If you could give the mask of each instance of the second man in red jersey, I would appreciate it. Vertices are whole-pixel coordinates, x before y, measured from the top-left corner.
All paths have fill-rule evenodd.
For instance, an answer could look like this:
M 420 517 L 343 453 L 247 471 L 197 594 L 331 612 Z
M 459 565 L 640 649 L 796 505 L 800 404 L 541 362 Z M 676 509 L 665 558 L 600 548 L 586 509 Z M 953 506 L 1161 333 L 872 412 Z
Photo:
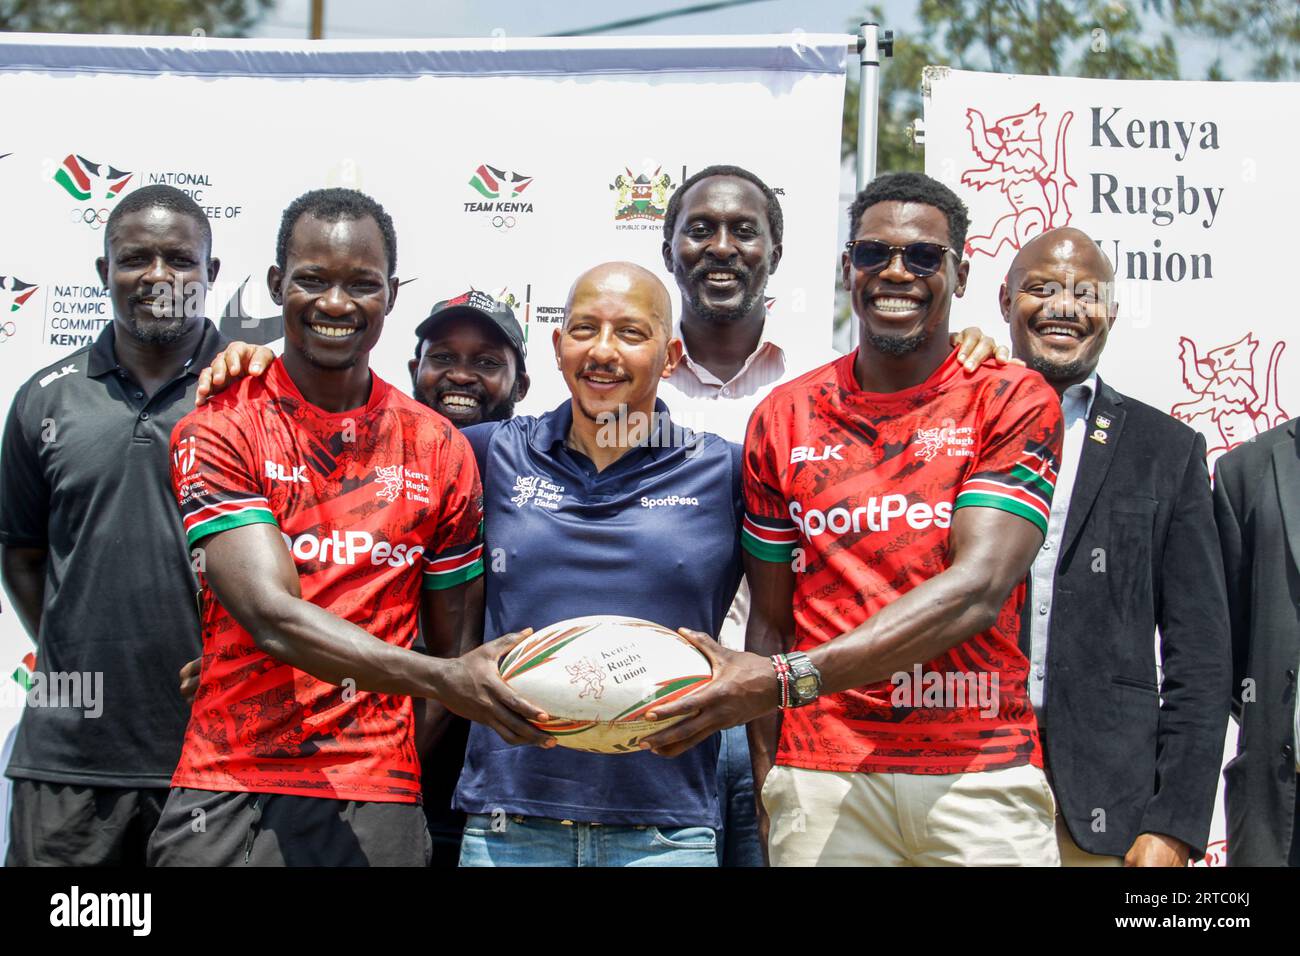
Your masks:
M 859 350 L 778 388 L 761 403 L 750 421 L 744 454 L 746 572 L 754 597 L 746 655 L 698 641 L 714 661 L 715 681 L 707 688 L 650 716 L 693 715 L 647 741 L 659 754 L 672 755 L 722 726 L 749 721 L 751 750 L 774 865 L 1057 864 L 1053 800 L 1044 775 L 1037 730 L 1025 690 L 1027 664 L 1015 642 L 1025 574 L 1043 538 L 1061 443 L 1061 411 L 1055 395 L 1039 375 L 1021 368 L 984 368 L 962 377 L 948 343 L 950 300 L 964 291 L 968 265 L 960 256 L 968 220 L 960 200 L 941 183 L 915 173 L 880 177 L 858 196 L 850 212 L 853 238 L 842 269 L 861 331 Z

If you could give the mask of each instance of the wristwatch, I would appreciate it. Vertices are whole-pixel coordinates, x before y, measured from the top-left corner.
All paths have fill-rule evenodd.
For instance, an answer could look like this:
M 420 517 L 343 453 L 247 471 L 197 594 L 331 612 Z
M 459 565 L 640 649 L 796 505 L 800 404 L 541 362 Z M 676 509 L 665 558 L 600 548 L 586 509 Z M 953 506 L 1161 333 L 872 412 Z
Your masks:
M 807 654 L 800 652 L 773 655 L 772 660 L 780 687 L 780 708 L 785 709 L 804 706 L 813 702 L 820 696 L 822 682 L 820 673 Z

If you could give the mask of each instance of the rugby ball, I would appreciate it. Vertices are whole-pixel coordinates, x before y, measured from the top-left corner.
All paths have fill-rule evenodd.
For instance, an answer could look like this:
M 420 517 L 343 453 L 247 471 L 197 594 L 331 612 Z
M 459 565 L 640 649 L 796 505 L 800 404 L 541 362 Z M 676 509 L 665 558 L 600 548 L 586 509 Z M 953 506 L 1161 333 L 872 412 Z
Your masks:
M 556 737 L 560 746 L 583 751 L 614 754 L 636 752 L 641 739 L 682 719 L 650 721 L 644 717 L 648 711 L 693 693 L 713 680 L 709 660 L 676 632 L 652 622 L 629 617 L 598 615 L 566 620 L 544 628 L 515 646 L 498 664 L 503 680 L 526 700 L 544 711 L 550 720 L 533 722 L 537 727 Z

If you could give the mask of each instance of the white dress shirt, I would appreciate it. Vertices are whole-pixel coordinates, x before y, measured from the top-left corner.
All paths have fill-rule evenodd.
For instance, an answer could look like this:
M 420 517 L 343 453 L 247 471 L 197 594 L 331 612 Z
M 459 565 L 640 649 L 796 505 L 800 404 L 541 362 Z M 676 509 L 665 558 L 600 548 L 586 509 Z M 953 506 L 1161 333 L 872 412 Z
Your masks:
M 661 384 L 659 394 L 668 406 L 674 422 L 698 432 L 710 432 L 742 445 L 749 416 L 758 403 L 786 375 L 786 358 L 784 350 L 765 336 L 734 377 L 724 382 L 684 351 L 683 358 L 668 379 Z M 680 338 L 680 326 L 674 333 Z
M 743 445 L 748 421 L 757 404 L 776 386 L 837 358 L 838 354 L 829 348 L 805 368 L 790 368 L 787 362 L 787 353 L 767 335 L 774 323 L 766 322 L 763 337 L 736 374 L 725 382 L 694 360 L 684 348 L 683 358 L 668 379 L 661 383 L 658 395 L 667 405 L 674 424 L 683 425 L 697 432 L 712 432 L 731 442 Z M 723 645 L 734 650 L 743 650 L 750 605 L 748 582 L 742 579 L 736 598 L 724 622 L 719 638 Z M 674 336 L 681 337 L 680 321 L 674 330 Z
M 1065 429 L 1061 460 L 1052 500 L 1047 534 L 1031 568 L 1030 619 L 1031 648 L 1029 682 L 1030 697 L 1041 726 L 1045 725 L 1044 700 L 1043 692 L 1046 673 L 1046 661 L 1053 596 L 1053 589 L 1062 538 L 1085 438 L 1089 431 L 1089 421 L 1097 387 L 1097 378 L 1095 373 L 1084 382 L 1067 388 L 1062 397 L 1063 420 Z

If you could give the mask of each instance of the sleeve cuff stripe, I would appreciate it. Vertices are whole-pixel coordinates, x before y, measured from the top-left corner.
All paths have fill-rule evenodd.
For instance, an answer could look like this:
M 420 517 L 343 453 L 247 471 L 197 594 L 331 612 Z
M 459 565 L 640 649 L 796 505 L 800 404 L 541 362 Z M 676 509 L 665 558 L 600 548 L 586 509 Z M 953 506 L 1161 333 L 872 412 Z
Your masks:
M 1002 494 L 1021 500 L 1032 506 L 1041 508 L 1045 516 L 1050 513 L 1051 491 L 1044 492 L 1036 488 L 1030 487 L 1015 481 L 1005 482 L 990 478 L 972 478 L 963 483 L 959 491 L 959 495 L 967 493 Z
M 425 573 L 423 580 L 423 589 L 428 590 L 439 590 L 451 588 L 471 581 L 484 574 L 484 566 L 481 557 L 456 570 L 437 573 Z
M 988 494 L 981 492 L 963 492 L 958 495 L 954 505 L 954 511 L 966 507 L 987 507 L 1017 515 L 1031 522 L 1046 536 L 1047 532 L 1047 517 L 1037 509 L 1017 499 L 1008 496 Z
M 436 574 L 451 573 L 476 561 L 481 561 L 483 545 L 479 543 L 455 553 L 436 556 L 427 562 L 425 569 L 425 573 Z
M 797 542 L 799 533 L 797 527 L 789 522 L 779 522 L 773 519 L 756 519 L 747 513 L 743 518 L 742 530 L 746 533 L 761 541 L 775 544 L 792 545 Z
M 276 525 L 279 523 L 268 509 L 245 509 L 237 513 L 218 516 L 192 525 L 187 532 L 187 542 L 191 547 L 197 540 L 215 533 L 242 526 L 260 523 Z
M 1011 477 L 1050 496 L 1054 488 L 1054 476 L 1041 475 L 1023 464 L 1017 464 L 1012 468 Z
M 209 520 L 213 518 L 238 512 L 250 508 L 258 508 L 269 511 L 269 504 L 266 497 L 253 497 L 227 500 L 199 508 L 184 516 L 183 521 L 187 528 L 193 527 L 195 523 Z
M 742 531 L 741 544 L 745 551 L 760 560 L 772 563 L 788 563 L 791 559 L 795 548 L 793 542 L 786 544 L 775 544 L 753 536 L 747 528 Z

